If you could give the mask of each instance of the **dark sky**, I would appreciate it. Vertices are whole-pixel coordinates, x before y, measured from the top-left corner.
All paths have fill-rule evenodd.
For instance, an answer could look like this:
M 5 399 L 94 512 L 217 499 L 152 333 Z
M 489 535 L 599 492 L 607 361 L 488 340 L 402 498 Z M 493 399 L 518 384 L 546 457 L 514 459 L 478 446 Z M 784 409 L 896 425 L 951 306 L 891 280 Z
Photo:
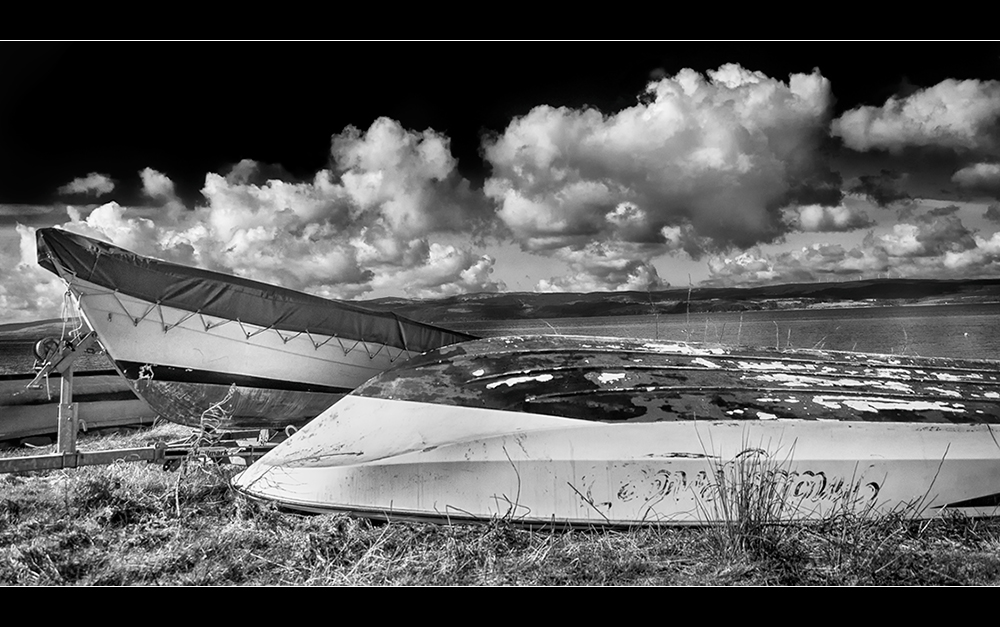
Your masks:
M 687 66 L 702 72 L 737 60 L 744 66 L 779 78 L 818 67 L 833 84 L 837 114 L 859 104 L 882 104 L 888 96 L 949 78 L 1000 79 L 1000 43 L 708 42 L 287 42 L 209 43 L 161 42 L 45 43 L 7 42 L 0 47 L 0 203 L 48 203 L 57 200 L 56 188 L 93 171 L 111 175 L 125 199 L 139 192 L 138 168 L 151 167 L 172 176 L 182 196 L 195 200 L 207 172 L 218 172 L 245 158 L 282 165 L 293 174 L 308 178 L 327 164 L 331 136 L 351 124 L 364 131 L 378 116 L 387 116 L 416 131 L 431 128 L 450 137 L 460 171 L 478 186 L 487 174 L 479 156 L 481 133 L 503 131 L 512 118 L 540 104 L 596 107 L 608 113 L 631 105 L 658 67 L 670 75 Z
M 0 42 L 0 318 L 29 319 L 57 315 L 63 292 L 35 264 L 33 228 L 54 225 L 108 241 L 141 254 L 228 272 L 328 297 L 353 299 L 403 295 L 421 298 L 490 291 L 595 291 L 659 289 L 668 285 L 747 285 L 884 277 L 961 278 L 1000 277 L 1000 42 Z

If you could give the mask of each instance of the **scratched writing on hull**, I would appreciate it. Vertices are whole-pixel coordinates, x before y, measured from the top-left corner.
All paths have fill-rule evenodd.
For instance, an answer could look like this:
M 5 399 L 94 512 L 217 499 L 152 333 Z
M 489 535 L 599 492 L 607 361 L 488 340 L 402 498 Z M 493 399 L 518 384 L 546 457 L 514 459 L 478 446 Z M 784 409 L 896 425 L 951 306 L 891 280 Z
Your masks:
M 722 468 L 712 478 L 707 471 L 698 471 L 689 478 L 686 471 L 661 469 L 653 471 L 642 471 L 642 476 L 622 484 L 616 495 L 619 501 L 626 502 L 634 501 L 647 502 L 668 497 L 695 496 L 708 503 L 716 500 L 723 486 L 734 484 L 734 480 L 726 477 L 726 469 Z M 876 482 L 852 482 L 842 477 L 828 477 L 824 471 L 790 471 L 782 469 L 773 469 L 748 479 L 752 481 L 769 481 L 775 484 L 772 493 L 796 500 L 808 500 L 812 502 L 833 501 L 846 498 L 855 501 L 874 501 L 882 487 Z

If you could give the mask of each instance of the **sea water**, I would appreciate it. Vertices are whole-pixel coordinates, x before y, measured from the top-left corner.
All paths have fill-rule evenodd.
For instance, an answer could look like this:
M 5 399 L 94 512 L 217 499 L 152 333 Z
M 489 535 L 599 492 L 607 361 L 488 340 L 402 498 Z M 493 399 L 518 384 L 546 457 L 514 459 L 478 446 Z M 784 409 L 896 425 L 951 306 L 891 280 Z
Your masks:
M 753 311 L 718 313 L 599 317 L 477 322 L 448 325 L 456 329 L 485 336 L 513 334 L 553 334 L 648 338 L 661 340 L 711 342 L 730 345 L 849 350 L 890 354 L 983 359 L 1000 359 L 1000 304 L 969 304 Z

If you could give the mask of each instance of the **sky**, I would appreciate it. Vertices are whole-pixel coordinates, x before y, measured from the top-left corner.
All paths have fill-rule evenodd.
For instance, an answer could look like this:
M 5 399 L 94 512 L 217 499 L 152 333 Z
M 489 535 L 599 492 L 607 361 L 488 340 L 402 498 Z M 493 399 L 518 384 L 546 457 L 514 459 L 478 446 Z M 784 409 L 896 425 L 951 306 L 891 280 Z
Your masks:
M 689 286 L 737 286 L 897 277 L 954 279 L 1000 276 L 1000 42 L 728 42 L 722 41 L 297 42 L 0 42 L 0 323 L 59 317 L 65 288 L 35 262 L 34 229 L 55 225 L 161 259 L 234 274 L 331 298 L 360 300 L 390 296 L 429 298 L 484 292 L 653 290 Z

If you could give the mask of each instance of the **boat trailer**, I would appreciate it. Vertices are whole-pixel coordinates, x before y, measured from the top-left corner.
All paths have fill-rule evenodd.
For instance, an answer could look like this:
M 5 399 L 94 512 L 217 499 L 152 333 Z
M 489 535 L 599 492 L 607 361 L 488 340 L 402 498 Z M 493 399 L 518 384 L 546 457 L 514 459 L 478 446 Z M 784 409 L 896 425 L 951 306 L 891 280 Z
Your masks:
M 71 468 L 129 462 L 144 462 L 162 465 L 165 470 L 176 470 L 186 459 L 207 459 L 223 464 L 248 465 L 276 446 L 287 434 L 280 432 L 276 434 L 268 430 L 231 432 L 217 432 L 202 431 L 182 440 L 142 447 L 93 451 L 81 451 L 77 449 L 77 434 L 80 427 L 77 403 L 73 402 L 73 381 L 74 361 L 93 347 L 97 340 L 96 333 L 92 331 L 78 339 L 64 341 L 61 347 L 52 347 L 28 388 L 39 388 L 46 376 L 56 372 L 61 375 L 60 397 L 58 417 L 56 452 L 51 454 L 18 457 L 0 458 L 0 473 L 8 473 Z

